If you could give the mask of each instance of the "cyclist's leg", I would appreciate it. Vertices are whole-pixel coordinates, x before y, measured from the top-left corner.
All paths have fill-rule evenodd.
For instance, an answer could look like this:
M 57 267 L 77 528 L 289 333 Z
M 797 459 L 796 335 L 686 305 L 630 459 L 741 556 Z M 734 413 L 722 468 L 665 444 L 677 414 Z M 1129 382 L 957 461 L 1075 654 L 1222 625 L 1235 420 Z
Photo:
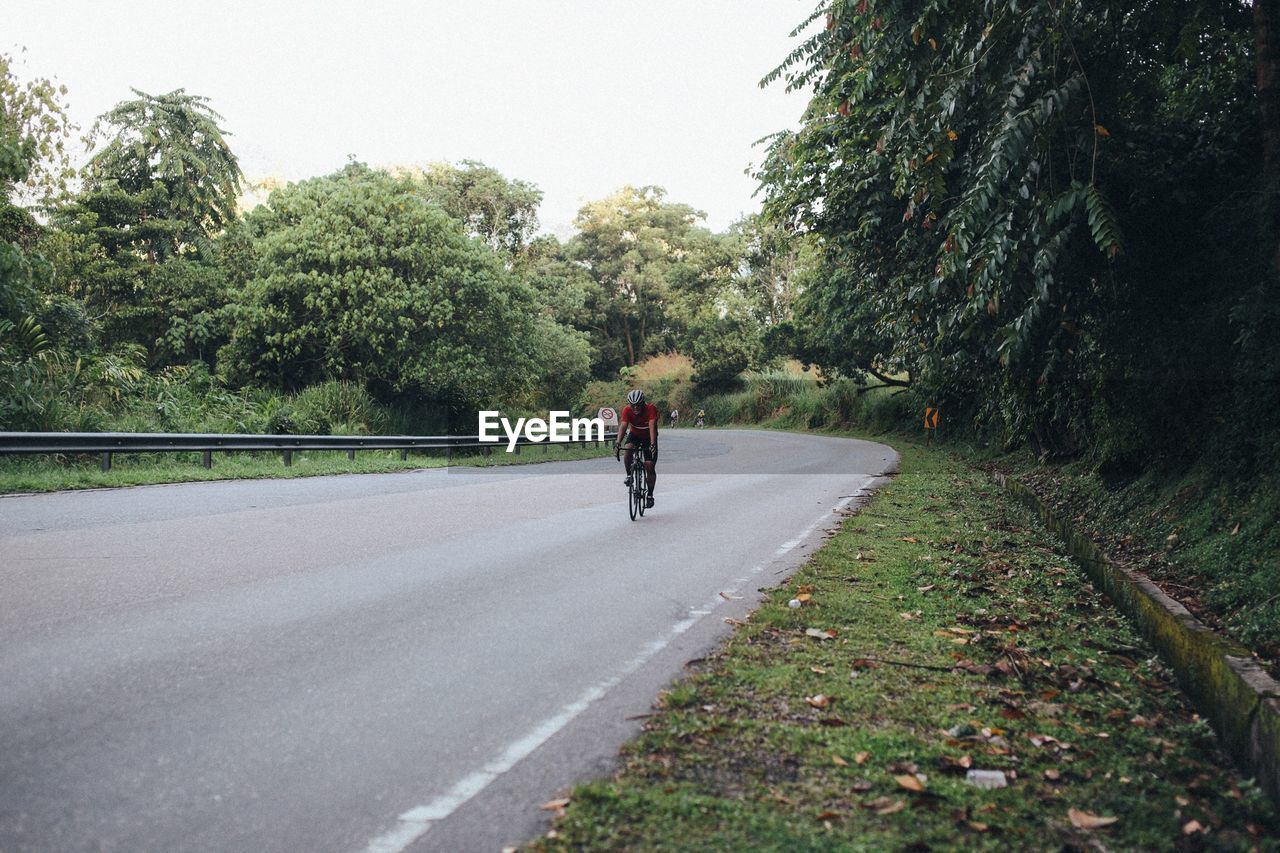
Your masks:
M 627 484 L 630 485 L 630 481 L 632 476 L 631 472 L 634 452 L 634 444 L 628 442 L 624 447 L 624 470 L 627 475 Z
M 656 454 L 651 447 L 646 452 L 644 457 L 647 476 L 648 489 L 650 497 L 652 497 L 656 481 Z

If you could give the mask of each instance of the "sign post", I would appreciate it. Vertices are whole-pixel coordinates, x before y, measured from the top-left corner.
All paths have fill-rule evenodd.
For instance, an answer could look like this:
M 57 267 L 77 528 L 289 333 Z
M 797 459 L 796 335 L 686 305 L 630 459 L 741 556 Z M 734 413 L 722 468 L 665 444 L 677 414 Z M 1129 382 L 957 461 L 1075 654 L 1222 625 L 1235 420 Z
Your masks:
M 619 423 L 618 413 L 612 407 L 602 407 L 598 412 L 597 417 L 604 423 L 606 433 L 611 429 L 617 431 Z
M 926 432 L 927 440 L 931 442 L 938 428 L 940 420 L 940 407 L 925 407 L 924 426 Z

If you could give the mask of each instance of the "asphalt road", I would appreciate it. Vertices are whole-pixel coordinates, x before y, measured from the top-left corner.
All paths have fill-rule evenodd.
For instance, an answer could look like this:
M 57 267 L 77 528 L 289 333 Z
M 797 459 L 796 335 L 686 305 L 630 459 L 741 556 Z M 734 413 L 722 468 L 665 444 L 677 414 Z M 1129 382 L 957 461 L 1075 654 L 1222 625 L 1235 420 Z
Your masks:
M 636 523 L 628 520 L 620 466 L 610 460 L 271 481 L 236 481 L 0 498 L 0 851 L 303 851 L 498 850 L 542 832 L 548 815 L 537 807 L 577 781 L 609 773 L 618 746 L 636 732 L 657 691 L 725 635 L 725 617 L 744 617 L 762 588 L 780 583 L 898 459 L 889 448 L 864 441 L 767 432 L 680 430 L 662 435 L 656 507 Z

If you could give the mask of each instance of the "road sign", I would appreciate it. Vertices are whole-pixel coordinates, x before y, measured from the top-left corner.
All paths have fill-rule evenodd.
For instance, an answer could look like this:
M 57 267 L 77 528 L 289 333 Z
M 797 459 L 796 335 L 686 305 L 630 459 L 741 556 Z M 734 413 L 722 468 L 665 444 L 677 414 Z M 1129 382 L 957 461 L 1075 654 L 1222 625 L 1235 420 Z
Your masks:
M 604 423 L 606 427 L 617 427 L 619 422 L 617 413 L 612 407 L 602 407 L 598 413 L 598 418 Z
M 937 430 L 940 417 L 940 408 L 930 407 L 925 407 L 924 428 L 927 430 Z

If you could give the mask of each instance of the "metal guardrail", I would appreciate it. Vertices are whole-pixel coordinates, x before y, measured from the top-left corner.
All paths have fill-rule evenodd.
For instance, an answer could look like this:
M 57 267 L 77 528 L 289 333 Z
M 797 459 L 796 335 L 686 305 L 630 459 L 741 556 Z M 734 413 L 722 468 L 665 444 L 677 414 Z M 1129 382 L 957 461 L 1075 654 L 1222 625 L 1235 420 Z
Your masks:
M 498 443 L 480 441 L 478 436 L 363 436 L 212 434 L 192 433 L 32 432 L 0 432 L 0 454 L 100 454 L 102 471 L 110 470 L 113 454 L 136 452 L 201 452 L 203 468 L 211 468 L 213 452 L 274 451 L 282 453 L 284 465 L 291 466 L 293 452 L 308 450 L 347 451 L 348 459 L 354 459 L 357 450 L 399 450 L 401 459 L 406 459 L 410 450 L 481 448 L 490 453 L 495 446 L 505 449 L 507 442 L 504 436 Z M 515 453 L 528 446 L 559 444 L 567 449 L 571 445 L 601 444 L 614 439 L 616 433 L 606 433 L 603 441 L 595 439 L 563 442 L 533 442 L 523 437 L 518 440 Z

